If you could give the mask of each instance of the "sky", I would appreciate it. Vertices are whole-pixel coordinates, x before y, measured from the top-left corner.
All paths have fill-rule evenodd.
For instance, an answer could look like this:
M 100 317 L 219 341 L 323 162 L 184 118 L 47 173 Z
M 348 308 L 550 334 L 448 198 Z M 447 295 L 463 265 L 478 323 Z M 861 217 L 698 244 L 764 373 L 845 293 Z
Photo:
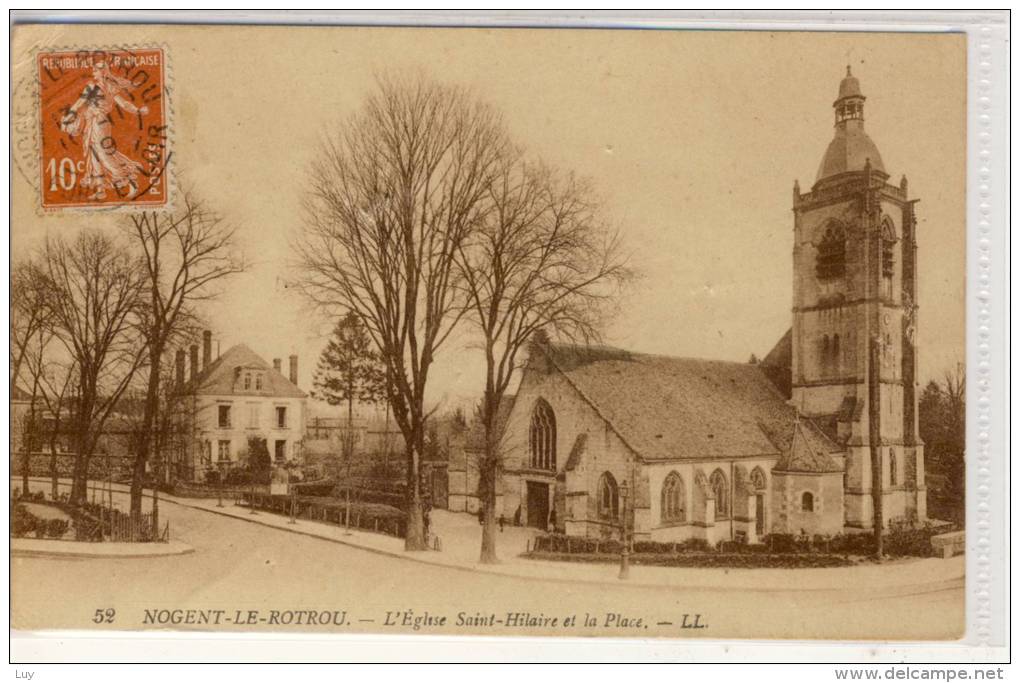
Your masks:
M 832 102 L 849 63 L 866 97 L 865 128 L 880 150 L 892 183 L 907 175 L 918 218 L 920 381 L 938 377 L 964 360 L 965 238 L 965 37 L 953 34 L 789 33 L 660 30 L 474 29 L 128 26 L 18 26 L 13 37 L 14 83 L 32 73 L 31 50 L 56 45 L 163 45 L 168 57 L 177 186 L 191 188 L 234 225 L 251 268 L 233 279 L 205 313 L 221 350 L 243 341 L 267 360 L 299 354 L 299 384 L 306 390 L 332 322 L 321 318 L 284 284 L 294 275 L 290 244 L 301 229 L 300 208 L 311 162 L 324 139 L 358 109 L 380 74 L 414 72 L 441 81 L 465 85 L 502 112 L 512 135 L 536 157 L 591 178 L 608 220 L 619 229 L 639 279 L 621 301 L 620 310 L 603 334 L 606 343 L 640 352 L 743 361 L 766 353 L 791 324 L 792 184 L 809 189 L 833 130 Z M 16 258 L 32 249 L 50 232 L 70 232 L 91 224 L 116 230 L 116 214 L 43 213 L 25 174 L 13 173 L 12 254 Z M 484 365 L 463 334 L 441 349 L 428 389 L 431 401 L 443 406 L 470 405 L 482 386 Z

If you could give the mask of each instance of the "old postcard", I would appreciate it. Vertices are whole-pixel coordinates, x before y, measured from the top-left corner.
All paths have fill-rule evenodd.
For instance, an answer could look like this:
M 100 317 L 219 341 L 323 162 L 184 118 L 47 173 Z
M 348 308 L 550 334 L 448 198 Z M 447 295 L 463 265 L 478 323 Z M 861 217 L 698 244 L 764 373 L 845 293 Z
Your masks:
M 213 631 L 699 639 L 956 640 L 965 632 L 965 355 L 967 37 L 957 33 L 44 24 L 12 30 L 10 465 L 11 614 L 17 631 Z

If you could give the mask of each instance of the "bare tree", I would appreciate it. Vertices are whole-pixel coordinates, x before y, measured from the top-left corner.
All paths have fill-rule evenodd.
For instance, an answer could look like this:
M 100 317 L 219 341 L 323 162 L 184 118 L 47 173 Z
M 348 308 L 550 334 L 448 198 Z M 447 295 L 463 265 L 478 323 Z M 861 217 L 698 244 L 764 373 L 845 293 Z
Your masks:
M 334 138 L 327 140 L 312 169 L 304 232 L 295 245 L 300 273 L 296 283 L 312 304 L 337 317 L 350 310 L 360 316 L 389 372 L 388 400 L 405 442 L 407 489 L 407 550 L 426 548 L 418 471 L 426 421 L 425 396 L 429 373 L 437 354 L 463 313 L 455 261 L 459 248 L 478 220 L 487 190 L 507 143 L 500 117 L 489 107 L 474 100 L 466 90 L 425 81 L 403 82 L 381 80 L 378 89 Z
M 28 411 L 21 417 L 20 424 L 11 424 L 12 438 L 16 430 L 20 433 L 21 466 L 22 472 L 22 490 L 26 496 L 29 492 L 29 484 L 31 465 L 31 454 L 37 450 L 42 431 L 41 398 L 44 367 L 43 360 L 47 345 L 53 335 L 45 325 L 39 326 L 34 336 L 20 352 L 19 372 L 28 387 L 29 405 Z
M 49 301 L 53 312 L 54 331 L 75 363 L 77 396 L 71 427 L 75 459 L 71 499 L 76 504 L 85 501 L 89 465 L 106 422 L 131 382 L 144 358 L 145 341 L 139 329 L 141 296 L 143 283 L 139 265 L 125 245 L 103 232 L 86 230 L 71 240 L 61 237 L 47 239 L 44 249 L 45 269 L 54 289 Z
M 472 323 L 479 333 L 486 362 L 485 386 L 479 413 L 486 441 L 479 466 L 479 490 L 484 514 L 480 561 L 487 564 L 497 562 L 495 503 L 502 462 L 500 410 L 524 349 L 537 332 L 586 341 L 598 337 L 605 316 L 623 284 L 631 275 L 620 249 L 617 234 L 600 221 L 590 187 L 572 175 L 563 176 L 540 164 L 529 164 L 514 156 L 506 159 L 487 192 L 488 211 L 471 237 L 460 245 L 458 258 Z
M 243 262 L 232 250 L 234 230 L 226 226 L 221 218 L 187 193 L 176 212 L 147 211 L 130 215 L 129 232 L 142 257 L 146 303 L 142 327 L 147 345 L 147 381 L 141 428 L 138 433 L 130 496 L 131 516 L 138 519 L 142 512 L 142 495 L 146 470 L 154 442 L 153 437 L 159 416 L 164 354 L 176 337 L 183 333 L 196 303 L 209 299 L 216 294 L 214 283 L 243 270 Z
M 12 268 L 10 283 L 10 326 L 9 331 L 10 391 L 14 394 L 16 382 L 20 379 L 23 362 L 31 344 L 37 340 L 37 335 L 48 327 L 51 321 L 52 313 L 49 304 L 51 287 L 44 268 L 34 259 L 29 258 L 15 263 Z
M 60 449 L 60 437 L 63 426 L 68 421 L 73 420 L 73 410 L 77 403 L 77 379 L 76 364 L 74 360 L 47 360 L 40 375 L 42 379 L 42 389 L 41 396 L 48 418 L 45 434 L 47 439 L 50 457 L 51 497 L 56 501 L 59 491 L 59 476 L 58 457 Z

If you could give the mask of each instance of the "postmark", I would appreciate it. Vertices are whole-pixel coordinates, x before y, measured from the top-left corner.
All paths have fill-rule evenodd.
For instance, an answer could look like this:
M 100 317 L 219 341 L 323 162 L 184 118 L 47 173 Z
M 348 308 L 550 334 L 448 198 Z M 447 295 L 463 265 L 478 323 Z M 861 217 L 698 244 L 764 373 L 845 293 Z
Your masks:
M 36 54 L 35 64 L 38 90 L 38 152 L 36 173 L 41 208 L 46 211 L 69 209 L 136 209 L 166 206 L 170 199 L 169 165 L 172 158 L 165 49 L 149 47 L 42 50 Z

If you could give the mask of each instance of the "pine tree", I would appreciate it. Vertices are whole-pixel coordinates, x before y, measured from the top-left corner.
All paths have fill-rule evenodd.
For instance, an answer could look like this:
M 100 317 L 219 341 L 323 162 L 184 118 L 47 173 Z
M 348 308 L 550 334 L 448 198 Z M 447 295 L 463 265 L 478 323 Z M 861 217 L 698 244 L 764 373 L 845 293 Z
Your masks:
M 375 404 L 386 399 L 386 371 L 359 316 L 350 310 L 346 315 L 339 320 L 327 345 L 320 357 L 313 379 L 313 396 L 333 405 L 347 404 L 348 412 L 347 428 L 344 440 L 344 456 L 346 464 L 346 488 L 347 509 L 345 520 L 349 523 L 350 513 L 350 477 L 354 446 L 353 409 L 355 402 Z

